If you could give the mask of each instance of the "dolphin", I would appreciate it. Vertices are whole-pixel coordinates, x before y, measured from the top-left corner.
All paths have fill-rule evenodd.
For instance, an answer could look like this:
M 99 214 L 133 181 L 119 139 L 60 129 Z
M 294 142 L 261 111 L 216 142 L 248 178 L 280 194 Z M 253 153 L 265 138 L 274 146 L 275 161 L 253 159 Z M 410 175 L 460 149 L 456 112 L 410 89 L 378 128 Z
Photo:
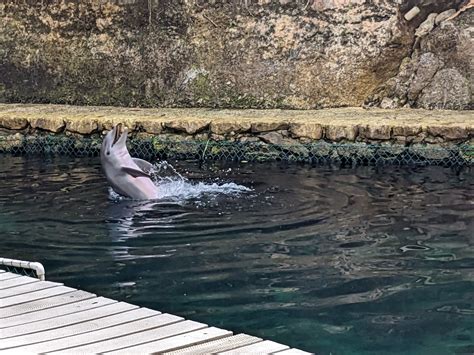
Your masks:
M 141 159 L 131 157 L 126 146 L 126 142 L 129 129 L 125 128 L 122 133 L 122 125 L 118 124 L 104 137 L 100 152 L 101 164 L 106 177 L 113 189 L 118 193 L 124 196 L 139 200 L 154 199 L 158 199 L 158 189 L 151 179 L 150 174 L 153 169 L 153 165 L 146 161 Z

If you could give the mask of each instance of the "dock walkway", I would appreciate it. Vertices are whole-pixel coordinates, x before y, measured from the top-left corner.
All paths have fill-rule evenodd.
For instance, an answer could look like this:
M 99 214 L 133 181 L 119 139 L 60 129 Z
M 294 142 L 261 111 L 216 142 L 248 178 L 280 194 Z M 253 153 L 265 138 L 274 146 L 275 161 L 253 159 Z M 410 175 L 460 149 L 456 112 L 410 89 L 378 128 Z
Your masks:
M 207 354 L 211 353 L 230 354 L 266 354 L 275 353 L 283 355 L 308 353 L 275 342 L 244 334 L 235 335 L 230 331 L 210 326 L 173 315 L 98 296 L 94 294 L 65 286 L 60 283 L 45 281 L 0 270 L 0 354 L 62 353 L 67 354 L 84 354 L 97 353 L 130 354 L 158 353 L 181 354 Z

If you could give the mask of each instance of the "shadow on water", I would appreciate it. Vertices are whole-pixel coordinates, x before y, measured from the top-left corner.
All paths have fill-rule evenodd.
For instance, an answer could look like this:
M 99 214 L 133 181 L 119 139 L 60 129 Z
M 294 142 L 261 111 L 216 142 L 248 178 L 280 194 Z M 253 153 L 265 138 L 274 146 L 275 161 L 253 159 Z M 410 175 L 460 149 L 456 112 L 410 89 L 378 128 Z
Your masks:
M 393 167 L 344 169 L 273 164 L 200 166 L 184 162 L 157 165 L 157 183 L 165 193 L 159 201 L 135 201 L 117 198 L 108 188 L 97 159 L 66 159 L 42 160 L 34 158 L 0 156 L 0 248 L 2 256 L 43 261 L 48 278 L 106 296 L 177 314 L 214 325 L 271 339 L 322 354 L 369 354 L 392 353 L 421 354 L 472 353 L 474 349 L 474 189 L 472 171 L 457 172 L 438 167 L 410 168 Z

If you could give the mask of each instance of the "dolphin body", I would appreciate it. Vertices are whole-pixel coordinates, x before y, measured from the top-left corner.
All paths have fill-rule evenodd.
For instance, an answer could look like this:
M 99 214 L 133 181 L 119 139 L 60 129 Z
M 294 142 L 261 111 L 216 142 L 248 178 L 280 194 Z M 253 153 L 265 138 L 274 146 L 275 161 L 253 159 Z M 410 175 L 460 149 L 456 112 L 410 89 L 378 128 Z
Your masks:
M 114 190 L 121 195 L 135 199 L 141 200 L 158 198 L 158 189 L 151 179 L 150 173 L 153 169 L 153 165 L 144 160 L 131 157 L 126 146 L 128 131 L 126 127 L 122 132 L 122 125 L 118 124 L 104 137 L 100 152 L 101 163 L 106 177 L 108 181 Z

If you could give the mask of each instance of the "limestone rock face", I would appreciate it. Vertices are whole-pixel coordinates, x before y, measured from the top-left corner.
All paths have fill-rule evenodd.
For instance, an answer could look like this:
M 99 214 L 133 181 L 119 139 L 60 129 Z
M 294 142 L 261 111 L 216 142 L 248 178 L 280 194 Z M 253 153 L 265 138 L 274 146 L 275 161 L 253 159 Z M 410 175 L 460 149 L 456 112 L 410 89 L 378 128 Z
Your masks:
M 210 128 L 212 133 L 219 135 L 228 134 L 232 132 L 237 133 L 241 133 L 249 131 L 251 128 L 251 121 L 231 121 L 233 122 L 225 121 L 218 121 L 220 120 L 211 122 Z
M 8 117 L 0 118 L 0 128 L 3 128 L 11 130 L 21 130 L 27 127 L 28 125 L 28 121 L 26 118 L 14 117 L 12 118 Z
M 435 74 L 430 84 L 424 88 L 418 102 L 419 107 L 431 109 L 466 109 L 470 107 L 472 95 L 470 89 L 468 80 L 455 69 L 444 69 Z
M 412 77 L 409 83 L 407 90 L 407 97 L 410 102 L 416 102 L 420 93 L 431 81 L 437 72 L 444 64 L 437 56 L 430 52 L 422 54 L 418 60 L 417 64 L 416 73 Z
M 148 120 L 142 120 L 139 124 L 144 131 L 151 134 L 160 134 L 163 130 L 163 123 L 154 119 L 150 119 Z
M 474 109 L 472 95 L 474 88 L 474 81 L 472 77 L 474 70 L 474 38 L 472 34 L 474 30 L 474 8 L 469 8 L 453 18 L 456 11 L 454 7 L 435 16 L 435 13 L 430 14 L 427 19 L 416 28 L 415 33 L 417 38 L 414 42 L 412 54 L 403 59 L 399 68 L 398 74 L 379 87 L 368 99 L 365 103 L 369 106 L 375 105 L 384 108 L 395 108 L 405 106 L 415 108 L 438 109 L 442 108 L 459 110 Z
M 318 140 L 322 138 L 323 132 L 322 128 L 320 124 L 308 123 L 292 122 L 289 127 L 290 132 L 296 137 L 301 138 L 308 138 L 314 140 Z
M 469 135 L 467 129 L 464 127 L 455 126 L 451 127 L 447 126 L 428 126 L 427 129 L 428 133 L 436 137 L 440 137 L 447 141 L 457 140 L 461 140 L 466 139 Z
M 288 144 L 289 140 L 284 137 L 281 133 L 277 132 L 267 132 L 269 133 L 264 133 L 259 136 L 262 140 L 266 143 L 277 145 L 281 145 Z
M 419 26 L 415 32 L 415 36 L 418 37 L 423 37 L 425 36 L 432 31 L 435 25 L 435 21 L 438 15 L 437 13 L 431 13 L 423 23 Z
M 438 15 L 437 16 L 435 20 L 435 25 L 438 25 L 452 16 L 456 13 L 456 10 L 454 9 L 450 9 L 445 11 L 444 11 Z
M 326 138 L 331 141 L 338 142 L 342 140 L 354 141 L 358 134 L 358 126 L 347 126 L 333 125 L 329 125 L 331 126 L 326 126 L 325 131 Z
M 290 138 L 285 137 L 281 132 L 267 132 L 269 133 L 264 133 L 259 136 L 262 141 L 266 143 L 284 147 L 286 149 L 294 154 L 306 156 L 309 152 L 307 148 L 306 148 L 301 144 L 297 141 Z
M 39 129 L 55 133 L 57 133 L 61 132 L 64 128 L 66 124 L 63 118 L 53 118 L 49 117 L 48 119 L 42 118 L 35 118 L 30 120 L 30 124 L 33 129 Z
M 97 121 L 89 118 L 77 118 L 73 119 L 67 119 L 66 122 L 66 129 L 68 132 L 77 133 L 83 135 L 89 135 L 97 131 L 99 127 Z
M 393 136 L 402 136 L 406 137 L 415 136 L 422 132 L 422 130 L 421 126 L 396 126 L 392 127 Z
M 166 122 L 164 126 L 170 128 L 179 132 L 184 132 L 188 134 L 194 134 L 197 132 L 201 131 L 207 127 L 209 126 L 210 122 L 205 120 L 176 120 L 174 121 Z
M 391 137 L 391 127 L 386 125 L 369 125 L 367 126 L 360 126 L 359 129 L 359 137 L 371 140 L 389 140 Z
M 248 1 L 232 0 L 217 1 L 151 0 L 107 0 L 71 1 L 49 0 L 24 2 L 8 1 L 0 3 L 0 102 L 31 102 L 152 107 L 177 107 L 190 106 L 244 108 L 318 108 L 361 105 L 370 93 L 389 78 L 395 76 L 401 59 L 409 54 L 413 38 L 412 30 L 402 19 L 399 0 L 371 0 Z
M 261 121 L 263 122 L 258 122 L 252 123 L 251 128 L 252 133 L 266 132 L 279 130 L 283 130 L 288 128 L 288 123 L 284 122 L 274 121 Z
M 106 0 L 72 1 L 49 0 L 45 1 L 3 1 L 0 7 L 0 102 L 31 102 L 144 107 L 292 108 L 304 109 L 368 105 L 393 108 L 407 105 L 411 107 L 438 107 L 437 95 L 424 93 L 422 102 L 418 103 L 420 91 L 431 85 L 435 72 L 442 69 L 456 69 L 469 83 L 472 94 L 473 50 L 472 23 L 473 7 L 453 19 L 449 19 L 465 1 L 461 0 L 313 0 L 195 1 L 173 0 Z M 416 6 L 418 14 L 407 21 L 403 17 Z M 471 104 L 447 103 L 447 107 L 470 108 Z M 434 65 L 426 68 L 426 58 Z M 429 52 L 434 58 L 422 57 Z

